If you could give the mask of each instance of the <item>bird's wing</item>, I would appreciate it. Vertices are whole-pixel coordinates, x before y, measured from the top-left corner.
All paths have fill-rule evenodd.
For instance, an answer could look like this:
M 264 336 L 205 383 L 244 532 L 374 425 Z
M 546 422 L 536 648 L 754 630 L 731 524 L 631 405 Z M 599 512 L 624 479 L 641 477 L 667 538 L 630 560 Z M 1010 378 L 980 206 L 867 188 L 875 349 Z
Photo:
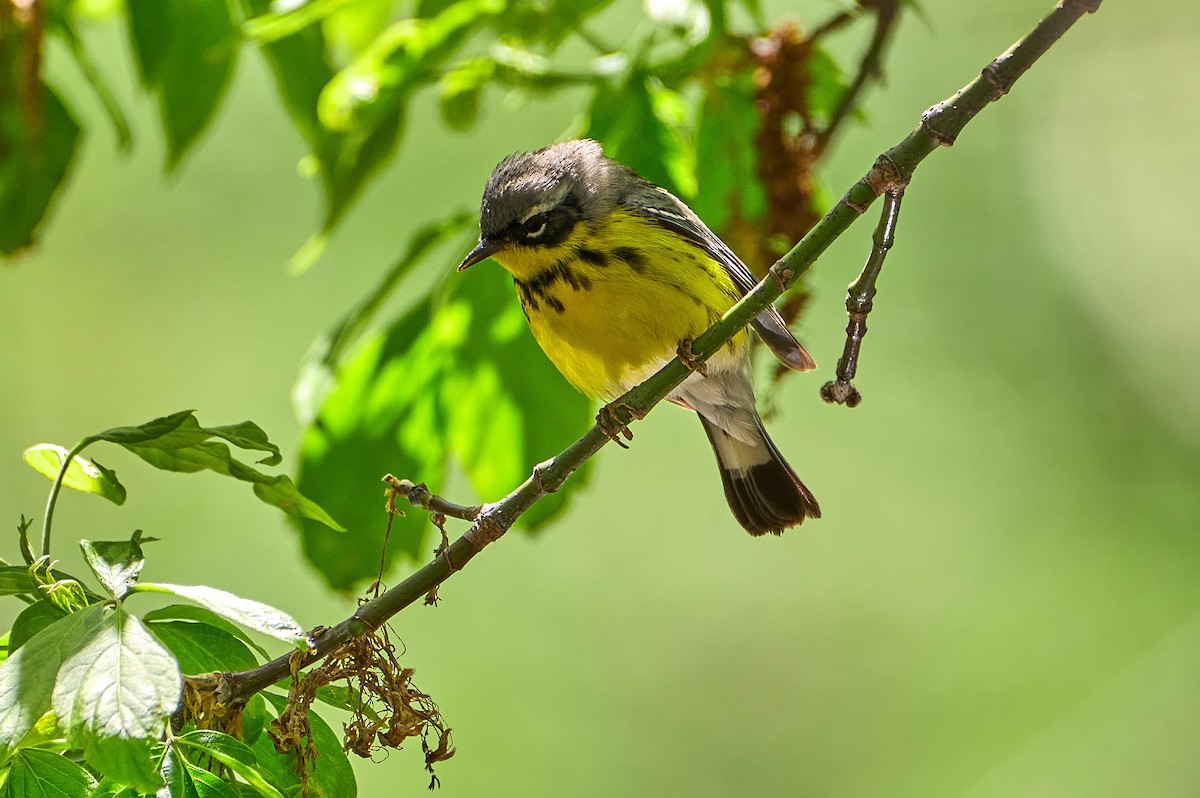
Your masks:
M 626 207 L 684 237 L 702 249 L 723 266 L 743 296 L 759 282 L 744 264 L 719 237 L 714 234 L 683 202 L 665 190 L 647 183 L 646 190 L 637 192 L 635 201 L 627 201 Z M 758 335 L 784 365 L 796 371 L 807 371 L 817 368 L 814 360 L 788 330 L 784 320 L 772 304 L 759 314 L 751 323 Z

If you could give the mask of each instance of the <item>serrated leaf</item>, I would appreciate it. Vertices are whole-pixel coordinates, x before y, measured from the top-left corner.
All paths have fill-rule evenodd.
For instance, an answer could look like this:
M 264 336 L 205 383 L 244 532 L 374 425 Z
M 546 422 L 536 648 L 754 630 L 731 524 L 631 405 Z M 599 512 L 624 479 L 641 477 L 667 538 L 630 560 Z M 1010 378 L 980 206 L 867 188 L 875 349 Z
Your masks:
M 81 540 L 80 544 L 85 560 L 102 585 L 107 589 L 114 598 L 121 599 L 137 580 L 145 561 L 140 545 L 141 535 L 139 530 L 128 541 L 95 541 Z
M 149 632 L 140 620 L 118 607 L 106 615 L 96 632 L 61 664 L 53 690 L 52 705 L 71 745 L 83 750 L 86 761 L 99 771 L 146 792 L 157 789 L 161 781 L 149 754 L 150 746 L 164 734 L 168 718 L 178 706 L 184 682 L 175 659 Z M 22 651 L 28 650 L 38 638 L 33 638 Z M 64 624 L 65 620 L 49 628 L 48 632 Z
M 140 583 L 130 592 L 150 592 L 167 593 L 191 600 L 217 614 L 242 626 L 284 641 L 298 648 L 305 649 L 308 645 L 308 640 L 303 630 L 295 620 L 282 611 L 261 602 L 239 597 L 231 593 L 207 586 L 195 586 L 160 583 Z
M 172 170 L 213 118 L 231 80 L 239 51 L 240 37 L 227 3 L 207 0 L 126 0 L 130 32 L 144 85 L 157 96 L 160 120 L 167 140 L 167 168 Z
M 0 96 L 13 97 L 25 94 L 40 99 L 40 106 L 31 117 L 24 117 L 22 105 L 11 101 L 0 103 L 0 164 L 0 255 L 12 255 L 33 244 L 39 227 L 46 219 L 58 191 L 65 181 L 75 158 L 82 130 L 70 111 L 53 89 L 45 84 L 38 84 L 18 92 L 10 80 L 17 70 L 0 70 Z
M 102 605 L 92 605 L 53 624 L 33 636 L 17 651 L 12 653 L 0 666 L 0 762 L 4 761 L 42 715 L 50 709 L 56 678 L 63 663 L 100 633 L 106 623 L 107 608 Z
M 101 496 L 118 505 L 122 505 L 126 498 L 126 490 L 117 479 L 115 471 L 105 468 L 92 460 L 76 455 L 72 458 L 62 482 L 63 486 L 78 491 Z M 23 452 L 23 460 L 36 471 L 51 480 L 56 480 L 69 451 L 65 447 L 44 443 L 30 447 Z
M 0 798 L 88 798 L 97 781 L 84 768 L 62 755 L 30 747 L 17 752 L 14 756 L 6 778 L 0 789 Z

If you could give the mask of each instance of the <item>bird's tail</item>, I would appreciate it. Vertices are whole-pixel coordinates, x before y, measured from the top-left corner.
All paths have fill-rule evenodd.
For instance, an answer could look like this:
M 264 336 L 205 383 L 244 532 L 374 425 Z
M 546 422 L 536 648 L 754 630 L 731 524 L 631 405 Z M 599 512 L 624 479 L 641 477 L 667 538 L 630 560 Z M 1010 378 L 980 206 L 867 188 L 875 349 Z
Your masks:
M 699 416 L 715 452 L 726 497 L 735 518 L 751 535 L 758 536 L 768 533 L 779 534 L 786 528 L 800 524 L 807 517 L 820 518 L 820 508 L 814 497 L 783 458 L 763 427 L 760 419 L 755 416 L 756 425 L 751 431 L 751 442 L 733 436 L 701 415 Z

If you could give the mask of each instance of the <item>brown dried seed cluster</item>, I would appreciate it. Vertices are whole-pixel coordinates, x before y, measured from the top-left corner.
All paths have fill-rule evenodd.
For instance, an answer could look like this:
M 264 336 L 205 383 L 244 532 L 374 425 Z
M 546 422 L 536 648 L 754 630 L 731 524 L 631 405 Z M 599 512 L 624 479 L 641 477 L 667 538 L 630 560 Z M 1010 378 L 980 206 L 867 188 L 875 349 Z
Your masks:
M 308 794 L 308 774 L 316 757 L 307 714 L 321 687 L 343 681 L 347 687 L 351 720 L 344 725 L 344 750 L 368 758 L 385 749 L 400 749 L 405 740 L 420 736 L 431 781 L 430 789 L 439 785 L 432 765 L 454 756 L 450 732 L 431 697 L 417 689 L 412 682 L 414 669 L 400 666 L 397 652 L 385 627 L 376 632 L 354 639 L 319 665 L 303 674 L 294 672 L 286 709 L 268 730 L 279 752 L 296 752 L 304 795 Z

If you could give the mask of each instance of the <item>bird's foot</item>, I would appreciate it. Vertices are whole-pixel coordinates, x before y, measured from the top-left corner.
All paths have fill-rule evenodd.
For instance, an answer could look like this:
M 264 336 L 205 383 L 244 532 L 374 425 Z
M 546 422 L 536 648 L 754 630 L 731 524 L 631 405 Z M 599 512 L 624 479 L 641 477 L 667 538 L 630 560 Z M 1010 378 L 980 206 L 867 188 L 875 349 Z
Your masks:
M 623 448 L 629 448 L 625 441 L 633 440 L 633 433 L 628 427 L 629 422 L 622 419 L 620 414 L 622 410 L 627 414 L 629 421 L 638 420 L 644 417 L 644 414 L 620 399 L 601 407 L 597 415 L 597 424 L 605 436 Z
M 678 343 L 677 354 L 684 366 L 690 371 L 698 372 L 707 377 L 707 365 L 705 361 L 701 360 L 699 356 L 694 353 L 692 349 L 693 340 L 685 338 Z

